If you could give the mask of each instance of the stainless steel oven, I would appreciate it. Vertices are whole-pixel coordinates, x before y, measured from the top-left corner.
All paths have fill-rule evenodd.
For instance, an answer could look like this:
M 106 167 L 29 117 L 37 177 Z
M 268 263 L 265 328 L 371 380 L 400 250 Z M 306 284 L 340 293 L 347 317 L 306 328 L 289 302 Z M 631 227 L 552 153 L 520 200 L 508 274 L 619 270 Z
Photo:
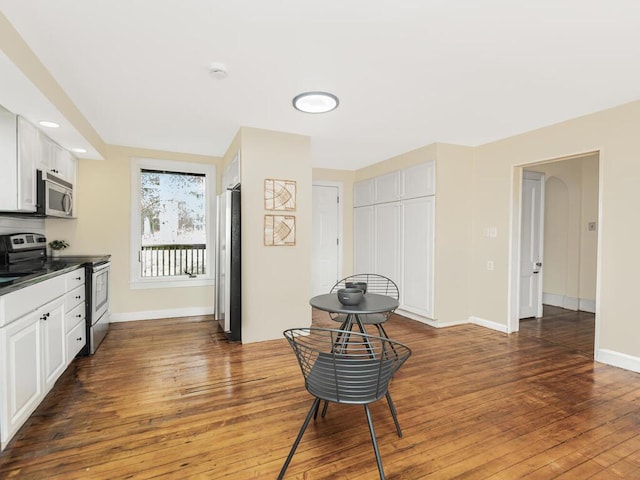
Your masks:
M 90 279 L 90 286 L 86 286 L 89 294 L 89 314 L 87 318 L 88 339 L 87 348 L 89 354 L 94 354 L 98 347 L 105 337 L 109 329 L 110 317 L 109 306 L 110 284 L 110 262 L 106 262 L 88 265 L 86 279 Z

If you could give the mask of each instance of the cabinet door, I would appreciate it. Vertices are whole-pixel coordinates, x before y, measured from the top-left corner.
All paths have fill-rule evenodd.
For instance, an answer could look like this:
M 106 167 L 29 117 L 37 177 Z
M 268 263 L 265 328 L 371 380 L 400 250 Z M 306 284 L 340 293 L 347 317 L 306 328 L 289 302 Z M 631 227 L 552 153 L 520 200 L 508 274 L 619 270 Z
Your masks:
M 435 162 L 431 161 L 402 170 L 403 188 L 403 199 L 407 199 L 431 195 L 435 195 Z
M 64 316 L 64 297 L 61 297 L 44 306 L 39 309 L 40 317 L 42 324 L 41 330 L 42 334 L 44 362 L 44 381 L 45 391 L 48 391 L 55 382 L 66 367 L 66 357 L 65 353 L 66 345 L 65 319 Z
M 37 143 L 39 150 L 39 156 L 37 164 L 38 168 L 43 171 L 49 172 L 53 172 L 54 166 L 54 154 L 55 156 L 54 147 L 55 143 L 45 135 L 38 132 L 38 138 Z
M 74 184 L 75 180 L 76 160 L 69 151 L 56 144 L 54 144 L 52 148 L 53 152 L 52 157 L 52 171 L 71 183 Z
M 18 210 L 32 212 L 36 211 L 36 171 L 40 157 L 39 136 L 38 130 L 32 125 L 20 117 L 18 119 Z
M 374 259 L 375 273 L 386 276 L 395 282 L 401 290 L 402 286 L 400 276 L 400 258 L 401 220 L 401 206 L 399 202 L 380 204 L 374 206 Z
M 373 273 L 373 227 L 374 221 L 373 210 L 373 206 L 354 208 L 354 273 Z
M 0 345 L 2 349 L 0 353 L 0 407 L 1 441 L 2 449 L 35 409 L 43 396 L 43 390 L 41 378 L 41 367 L 40 328 L 39 312 L 36 311 L 19 319 L 7 326 L 0 329 Z
M 401 182 L 400 181 L 400 171 L 396 171 L 388 174 L 377 177 L 374 180 L 374 203 L 380 203 L 397 201 L 401 198 L 400 191 Z
M 374 179 L 368 179 L 355 183 L 353 189 L 354 203 L 354 207 L 358 207 L 370 205 L 374 203 L 373 199 Z
M 428 317 L 433 318 L 433 295 L 434 221 L 434 197 L 430 196 L 404 201 L 402 206 L 403 218 L 403 231 L 402 242 L 403 257 L 402 266 L 403 274 L 401 294 L 401 308 L 414 313 Z

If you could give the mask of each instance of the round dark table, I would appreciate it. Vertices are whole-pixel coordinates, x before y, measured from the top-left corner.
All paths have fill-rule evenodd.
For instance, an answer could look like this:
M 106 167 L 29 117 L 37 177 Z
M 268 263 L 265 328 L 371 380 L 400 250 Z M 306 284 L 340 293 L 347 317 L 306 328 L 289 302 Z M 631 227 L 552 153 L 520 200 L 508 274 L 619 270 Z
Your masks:
M 332 313 L 345 314 L 346 317 L 340 328 L 342 330 L 350 330 L 354 321 L 363 333 L 365 331 L 364 326 L 360 320 L 359 315 L 367 314 L 386 313 L 394 310 L 399 306 L 399 302 L 395 298 L 384 295 L 370 293 L 366 293 L 359 304 L 351 306 L 343 305 L 339 300 L 336 293 L 329 293 L 316 296 L 309 301 L 310 305 L 318 309 Z

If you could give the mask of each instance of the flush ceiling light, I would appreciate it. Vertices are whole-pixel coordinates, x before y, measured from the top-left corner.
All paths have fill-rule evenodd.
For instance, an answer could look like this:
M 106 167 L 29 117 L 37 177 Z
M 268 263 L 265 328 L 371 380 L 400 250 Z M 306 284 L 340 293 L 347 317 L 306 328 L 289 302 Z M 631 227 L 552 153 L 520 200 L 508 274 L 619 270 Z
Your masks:
M 39 125 L 46 127 L 53 128 L 58 128 L 59 126 L 60 125 L 56 123 L 51 121 L 41 121 L 40 120 Z
M 337 108 L 339 104 L 339 101 L 337 97 L 331 93 L 315 91 L 316 92 L 307 92 L 297 95 L 293 100 L 293 106 L 298 110 L 307 113 L 325 113 L 333 110 Z
M 83 148 L 72 148 L 71 150 L 72 152 L 81 154 L 83 153 L 87 153 L 87 150 Z

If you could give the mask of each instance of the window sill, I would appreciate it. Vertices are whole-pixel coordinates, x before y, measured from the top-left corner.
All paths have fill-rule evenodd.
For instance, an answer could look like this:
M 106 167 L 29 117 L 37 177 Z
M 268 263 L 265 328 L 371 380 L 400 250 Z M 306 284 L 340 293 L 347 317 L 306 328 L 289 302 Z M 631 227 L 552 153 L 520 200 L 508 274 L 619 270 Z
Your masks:
M 210 286 L 215 285 L 214 279 L 209 277 L 200 277 L 196 278 L 182 278 L 178 279 L 174 278 L 170 279 L 164 278 L 158 278 L 129 281 L 130 289 L 150 289 L 173 288 L 189 287 Z

